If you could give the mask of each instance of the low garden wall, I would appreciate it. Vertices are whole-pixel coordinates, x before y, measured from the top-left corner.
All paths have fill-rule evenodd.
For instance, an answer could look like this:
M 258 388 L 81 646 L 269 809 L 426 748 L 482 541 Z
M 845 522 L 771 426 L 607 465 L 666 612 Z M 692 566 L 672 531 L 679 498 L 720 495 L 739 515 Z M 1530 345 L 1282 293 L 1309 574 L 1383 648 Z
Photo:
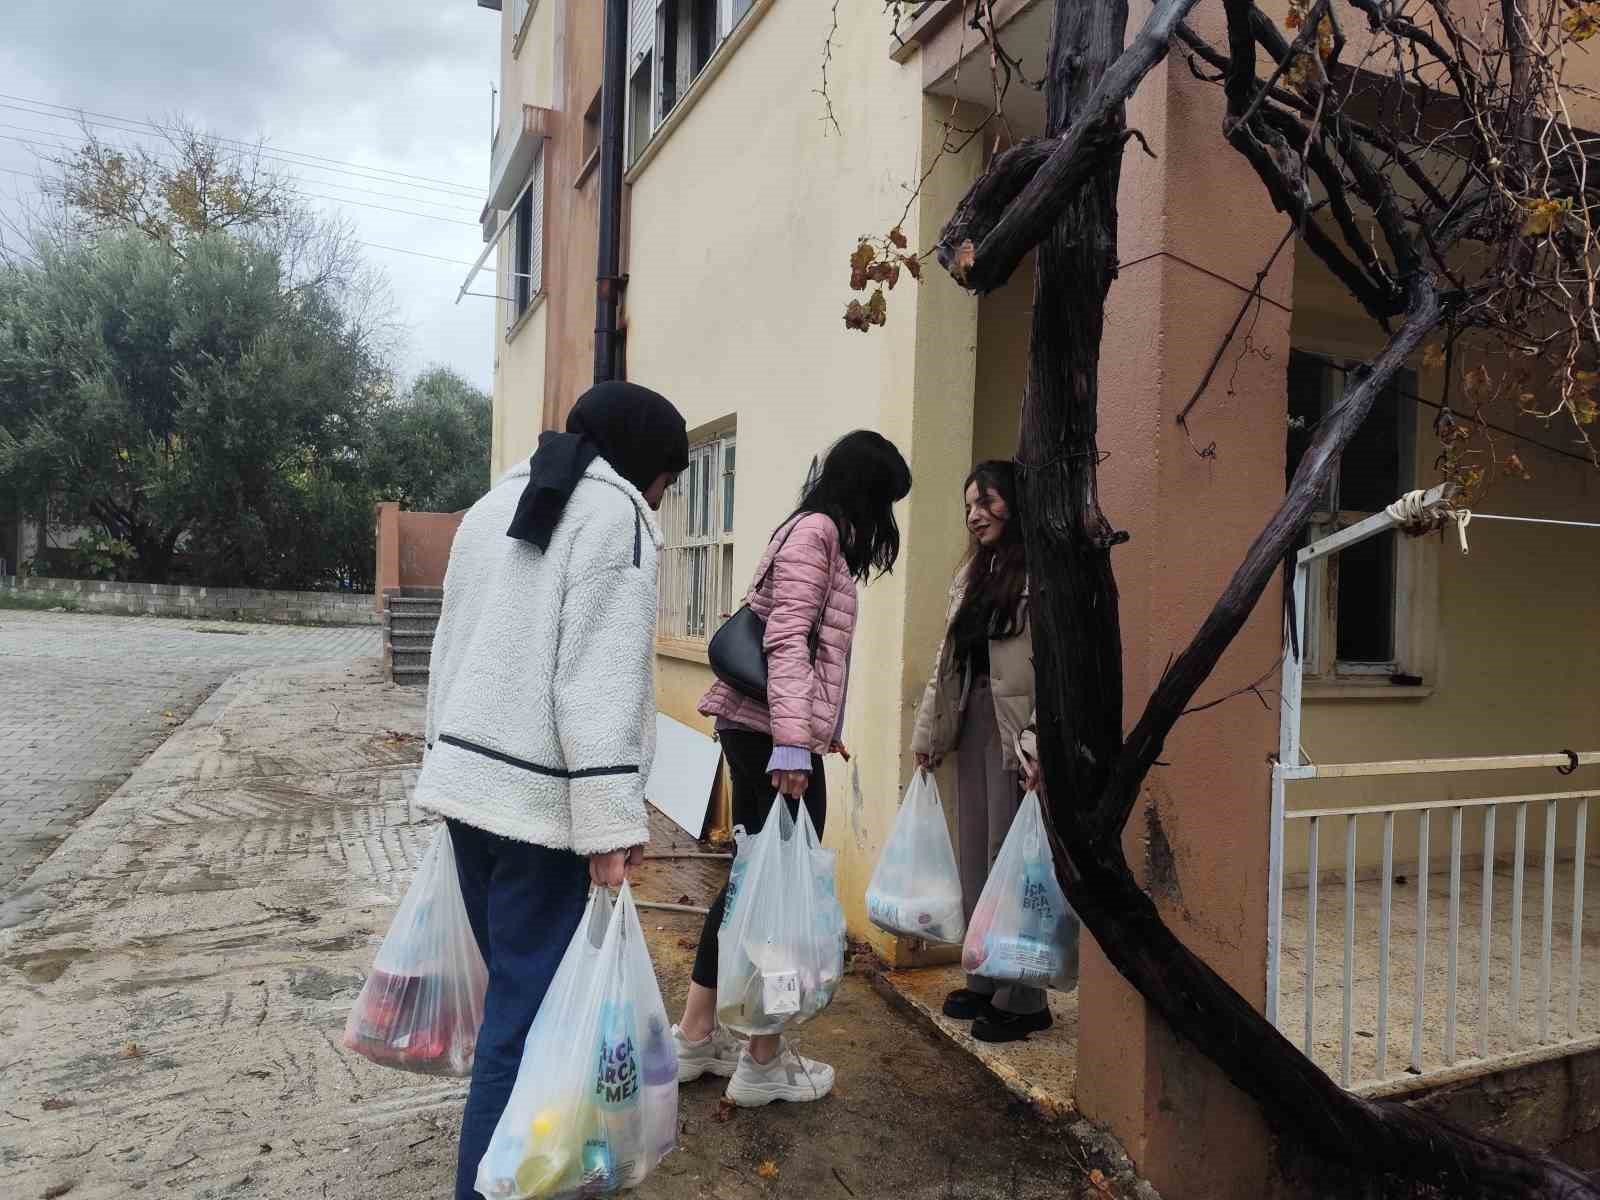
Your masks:
M 64 608 L 90 612 L 234 620 L 289 624 L 380 625 L 382 620 L 371 593 L 283 591 L 180 585 L 166 585 L 33 577 L 0 579 L 0 593 L 27 599 L 44 608 L 53 600 Z

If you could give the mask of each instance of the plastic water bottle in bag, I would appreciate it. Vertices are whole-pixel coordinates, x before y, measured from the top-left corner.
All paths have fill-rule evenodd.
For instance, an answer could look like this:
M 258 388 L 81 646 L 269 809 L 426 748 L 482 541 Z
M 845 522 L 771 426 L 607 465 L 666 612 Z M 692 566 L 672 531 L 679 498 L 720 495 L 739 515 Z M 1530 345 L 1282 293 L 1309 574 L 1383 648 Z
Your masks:
M 676 1147 L 678 1132 L 677 1060 L 663 1021 L 651 1016 L 642 1053 L 644 1131 L 646 1151 L 653 1161 L 658 1161 Z
M 631 1005 L 613 1002 L 602 1009 L 595 1092 L 614 1180 L 617 1186 L 630 1187 L 641 1181 L 651 1165 L 645 1154 L 644 1119 L 641 1102 L 641 1072 Z

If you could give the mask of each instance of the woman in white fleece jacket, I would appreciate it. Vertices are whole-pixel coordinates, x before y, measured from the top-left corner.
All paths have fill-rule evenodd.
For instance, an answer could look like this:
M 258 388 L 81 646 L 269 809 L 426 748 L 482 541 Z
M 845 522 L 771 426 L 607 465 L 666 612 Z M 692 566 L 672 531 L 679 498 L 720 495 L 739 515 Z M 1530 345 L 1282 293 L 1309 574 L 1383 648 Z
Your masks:
M 581 917 L 590 883 L 616 886 L 638 859 L 648 836 L 644 792 L 655 744 L 653 663 L 660 536 L 652 512 L 689 457 L 685 421 L 669 401 L 637 385 L 610 382 L 591 389 L 574 406 L 565 434 L 545 433 L 530 463 L 513 470 L 466 514 L 453 543 L 430 667 L 425 759 L 415 792 L 419 806 L 444 815 L 450 827 L 468 918 L 489 969 L 489 985 L 462 1127 L 456 1187 L 456 1200 L 473 1200 L 477 1168 L 514 1084 L 526 1035 Z

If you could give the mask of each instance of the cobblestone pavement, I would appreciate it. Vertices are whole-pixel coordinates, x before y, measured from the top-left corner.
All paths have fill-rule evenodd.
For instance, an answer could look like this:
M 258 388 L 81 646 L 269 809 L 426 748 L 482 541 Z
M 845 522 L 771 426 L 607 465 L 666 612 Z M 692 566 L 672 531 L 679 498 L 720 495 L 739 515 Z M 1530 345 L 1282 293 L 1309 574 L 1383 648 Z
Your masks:
M 47 855 L 91 812 L 229 675 L 249 667 L 378 658 L 382 632 L 376 627 L 302 627 L 0 610 L 0 902 L 14 893 Z
M 376 660 L 362 666 L 250 671 L 227 683 L 35 872 L 26 899 L 44 901 L 25 921 L 8 924 L 0 902 L 0 1197 L 84 1200 L 375 1200 L 449 1195 L 466 1081 L 385 1069 L 343 1048 L 342 1031 L 382 938 L 439 823 L 413 803 L 423 712 L 422 690 L 384 684 Z M 1043 1124 L 952 1043 L 929 1036 L 873 991 L 869 977 L 852 968 L 829 1008 L 796 1035 L 801 1050 L 836 1067 L 840 1083 L 824 1102 L 732 1111 L 719 1103 L 724 1083 L 713 1077 L 684 1086 L 677 1149 L 635 1194 L 641 1200 L 1128 1200 L 1152 1194 L 1115 1185 L 1119 1165 L 1072 1126 Z M 644 936 L 669 1012 L 676 1016 L 686 992 L 702 920 L 694 914 L 645 910 Z M 640 896 L 704 902 L 728 867 L 721 860 L 648 861 L 637 879 Z M 692 844 L 656 822 L 655 854 Z

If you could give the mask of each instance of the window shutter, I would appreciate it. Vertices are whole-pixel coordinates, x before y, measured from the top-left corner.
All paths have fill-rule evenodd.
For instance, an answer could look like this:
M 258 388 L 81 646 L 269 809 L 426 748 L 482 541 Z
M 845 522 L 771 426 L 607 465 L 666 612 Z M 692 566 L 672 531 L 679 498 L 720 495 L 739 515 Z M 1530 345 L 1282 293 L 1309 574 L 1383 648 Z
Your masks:
M 628 69 L 630 76 L 641 55 L 652 50 L 655 41 L 656 27 L 656 0 L 630 0 L 628 47 Z
M 530 189 L 532 212 L 529 261 L 530 295 L 536 295 L 543 290 L 542 279 L 542 267 L 544 236 L 544 216 L 543 212 L 544 180 L 543 145 L 535 153 Z

